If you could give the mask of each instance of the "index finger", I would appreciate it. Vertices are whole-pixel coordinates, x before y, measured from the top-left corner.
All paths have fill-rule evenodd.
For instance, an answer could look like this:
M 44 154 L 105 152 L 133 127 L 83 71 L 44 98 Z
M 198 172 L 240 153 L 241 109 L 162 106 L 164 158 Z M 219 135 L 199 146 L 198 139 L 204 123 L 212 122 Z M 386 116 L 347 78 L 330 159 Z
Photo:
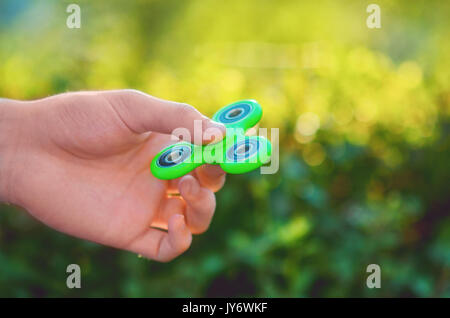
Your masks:
M 110 102 L 115 111 L 128 128 L 134 132 L 140 134 L 151 131 L 167 134 L 172 134 L 176 129 L 185 128 L 190 136 L 184 136 L 189 142 L 201 144 L 221 140 L 225 134 L 225 126 L 203 115 L 196 109 L 188 104 L 169 101 L 154 97 L 139 91 L 127 89 L 128 90 L 120 90 L 106 91 L 102 92 Z M 201 134 L 199 142 L 196 139 L 195 134 Z M 208 134 L 203 134 L 208 130 Z
M 219 165 L 205 164 L 195 169 L 195 174 L 197 178 L 202 186 L 207 188 L 214 192 L 216 192 L 222 188 L 225 182 L 226 178 L 226 174 Z

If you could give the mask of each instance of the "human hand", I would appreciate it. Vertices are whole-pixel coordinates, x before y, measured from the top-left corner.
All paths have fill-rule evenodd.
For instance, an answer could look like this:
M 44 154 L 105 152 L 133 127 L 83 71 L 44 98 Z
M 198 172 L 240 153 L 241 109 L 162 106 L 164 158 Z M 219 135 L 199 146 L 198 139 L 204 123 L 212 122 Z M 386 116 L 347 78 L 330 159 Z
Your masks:
M 221 188 L 225 181 L 225 174 L 219 166 L 203 165 L 189 174 L 178 179 L 166 181 L 157 179 L 151 174 L 149 165 L 153 157 L 162 149 L 175 141 L 169 134 L 176 128 L 185 127 L 194 137 L 194 120 L 201 120 L 203 129 L 218 129 L 221 135 L 225 135 L 225 127 L 202 115 L 191 106 L 159 99 L 134 90 L 67 93 L 29 102 L 9 101 L 0 103 L 0 198 L 23 207 L 33 216 L 49 226 L 65 233 L 102 244 L 131 251 L 158 261 L 168 261 L 186 251 L 191 243 L 192 235 L 204 232 L 210 224 L 215 208 L 215 192 Z

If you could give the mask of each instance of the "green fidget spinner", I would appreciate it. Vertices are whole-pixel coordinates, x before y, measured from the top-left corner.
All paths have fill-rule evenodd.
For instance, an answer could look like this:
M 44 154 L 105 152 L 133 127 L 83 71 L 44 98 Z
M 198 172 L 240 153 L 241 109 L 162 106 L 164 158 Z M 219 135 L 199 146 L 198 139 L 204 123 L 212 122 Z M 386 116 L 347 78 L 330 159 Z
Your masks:
M 245 132 L 259 122 L 262 116 L 262 108 L 255 100 L 241 100 L 228 105 L 222 108 L 214 114 L 212 119 L 225 125 L 226 129 L 226 135 L 224 139 L 217 143 L 205 145 L 196 145 L 186 142 L 179 142 L 169 146 L 164 149 L 157 154 L 152 161 L 151 166 L 151 170 L 154 176 L 160 179 L 174 179 L 187 174 L 199 166 L 206 163 L 211 164 L 219 164 L 224 171 L 231 174 L 236 174 L 248 172 L 258 168 L 270 161 L 271 151 L 271 144 L 266 138 L 259 136 L 246 136 Z

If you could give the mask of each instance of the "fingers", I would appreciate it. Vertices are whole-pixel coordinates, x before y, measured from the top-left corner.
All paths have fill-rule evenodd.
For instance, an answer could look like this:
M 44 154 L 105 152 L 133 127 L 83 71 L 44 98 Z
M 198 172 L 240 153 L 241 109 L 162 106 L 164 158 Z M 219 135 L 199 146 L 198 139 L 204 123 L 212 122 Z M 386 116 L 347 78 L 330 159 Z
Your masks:
M 168 134 L 174 134 L 184 140 L 198 144 L 221 140 L 225 134 L 225 125 L 215 122 L 203 115 L 193 107 L 186 104 L 160 99 L 135 90 L 118 90 L 103 92 L 121 119 L 131 131 L 139 134 L 150 131 Z M 196 134 L 193 133 L 196 129 Z M 176 133 L 173 132 L 177 129 Z
M 219 165 L 212 165 L 206 164 L 199 167 L 194 171 L 199 181 L 202 186 L 207 188 L 214 192 L 216 192 L 222 188 L 225 182 L 226 174 Z
M 178 184 L 182 177 L 179 177 L 179 178 L 168 180 L 167 187 L 167 193 L 170 194 L 179 194 Z M 192 174 L 192 173 L 193 172 L 189 173 Z
M 186 214 L 187 223 L 193 234 L 199 234 L 205 232 L 208 228 L 211 222 L 214 212 L 216 203 L 214 193 L 209 189 L 200 186 L 199 182 L 191 175 L 185 175 L 179 182 L 179 190 L 182 197 L 186 203 Z
M 126 248 L 128 250 L 142 255 L 145 257 L 162 262 L 167 262 L 178 256 L 187 250 L 191 244 L 192 240 L 192 234 L 186 224 L 184 215 L 176 214 L 170 217 L 168 224 L 168 231 L 167 233 L 163 231 L 155 229 L 149 229 L 130 243 Z
M 152 222 L 152 227 L 157 227 L 163 229 L 167 229 L 169 220 L 173 215 L 177 214 L 184 215 L 186 207 L 184 200 L 180 197 L 169 197 L 164 199 L 159 210 L 158 214 Z
M 206 164 L 199 167 L 190 173 L 188 174 L 197 178 L 201 186 L 209 189 L 214 192 L 219 191 L 223 186 L 226 180 L 226 174 L 223 170 L 219 165 L 212 165 Z M 174 179 L 168 181 L 167 192 L 170 194 L 174 194 L 179 193 L 179 182 L 183 177 L 178 178 Z
M 168 194 L 179 194 L 179 183 L 184 176 L 174 179 L 168 180 L 167 186 L 167 190 Z M 196 177 L 195 170 L 187 174 Z

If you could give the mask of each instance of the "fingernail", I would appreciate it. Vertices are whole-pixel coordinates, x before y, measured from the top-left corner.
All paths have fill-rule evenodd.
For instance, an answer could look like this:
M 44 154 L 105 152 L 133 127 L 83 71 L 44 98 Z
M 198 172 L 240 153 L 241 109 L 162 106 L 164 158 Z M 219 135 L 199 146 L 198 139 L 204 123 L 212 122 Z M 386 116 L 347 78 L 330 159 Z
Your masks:
M 189 189 L 188 192 L 190 196 L 196 196 L 199 190 L 199 186 L 197 182 L 194 180 L 192 180 L 189 185 Z
M 187 194 L 191 193 L 191 186 L 190 182 L 185 182 L 184 188 L 185 188 L 186 193 L 189 193 Z
M 207 128 L 217 128 L 221 130 L 221 131 L 225 131 L 225 125 L 221 123 L 211 120 L 208 123 Z
M 184 224 L 184 222 L 185 218 L 183 214 L 177 214 L 177 215 L 181 220 Z
M 211 120 L 209 120 L 205 128 L 205 131 L 208 130 L 208 139 L 204 140 L 206 141 L 213 141 L 218 138 L 218 140 L 221 140 L 224 136 L 226 131 L 226 127 L 222 124 L 218 122 Z M 221 135 L 221 138 L 217 137 Z
M 169 221 L 169 231 L 171 230 L 173 230 L 171 231 L 180 229 L 180 226 L 183 227 L 185 222 L 184 221 L 184 215 L 180 214 L 175 214 L 174 217 L 173 215 Z

